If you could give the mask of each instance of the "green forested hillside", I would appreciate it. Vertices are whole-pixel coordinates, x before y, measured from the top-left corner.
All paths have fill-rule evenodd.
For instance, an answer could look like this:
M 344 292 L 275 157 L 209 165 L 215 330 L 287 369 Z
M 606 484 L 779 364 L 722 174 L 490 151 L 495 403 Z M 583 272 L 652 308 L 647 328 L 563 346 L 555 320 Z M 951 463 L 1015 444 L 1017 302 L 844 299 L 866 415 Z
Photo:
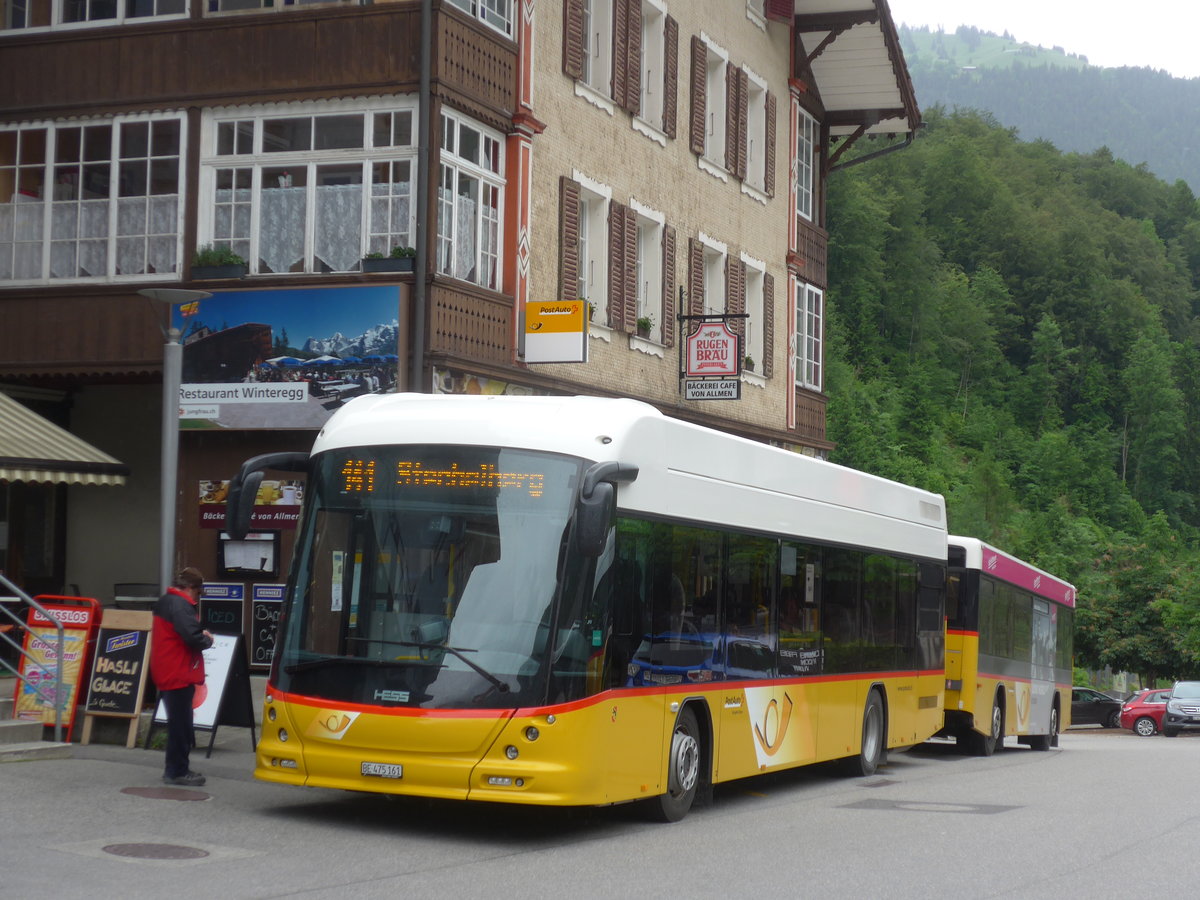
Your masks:
M 1200 205 L 1185 183 L 1167 184 L 1102 152 L 1065 155 L 1046 143 L 1026 143 L 985 115 L 926 113 L 928 126 L 910 148 L 831 175 L 828 328 L 829 437 L 838 443 L 835 461 L 945 494 L 951 531 L 983 538 L 1074 582 L 1080 590 L 1077 659 L 1158 676 L 1200 672 L 1200 290 Z
M 1104 68 L 1087 65 L 1086 58 L 1070 55 L 1060 48 L 1045 49 L 1023 44 L 1007 34 L 1000 36 L 965 26 L 952 33 L 902 27 L 898 31 L 919 102 L 924 110 L 937 106 L 988 111 L 1006 126 L 1015 127 L 1024 140 L 1048 140 L 1065 151 L 1088 152 L 1107 146 L 1115 156 L 1135 165 L 1143 163 L 1155 174 L 1171 182 L 1181 178 L 1200 193 L 1200 78 L 1175 78 L 1164 71 L 1147 68 Z

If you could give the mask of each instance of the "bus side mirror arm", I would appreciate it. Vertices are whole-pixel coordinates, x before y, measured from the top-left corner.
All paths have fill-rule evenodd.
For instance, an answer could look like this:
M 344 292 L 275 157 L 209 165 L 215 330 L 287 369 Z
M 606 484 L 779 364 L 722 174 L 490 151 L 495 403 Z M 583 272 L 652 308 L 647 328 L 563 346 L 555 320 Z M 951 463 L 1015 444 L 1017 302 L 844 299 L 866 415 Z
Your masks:
M 233 540 L 243 540 L 249 530 L 257 493 L 267 469 L 304 473 L 308 468 L 309 454 L 305 452 L 282 452 L 265 454 L 246 460 L 230 483 L 227 498 L 225 529 Z
M 577 510 L 576 540 L 579 551 L 585 557 L 599 557 L 604 550 L 611 525 L 611 515 L 616 482 L 629 483 L 637 478 L 639 471 L 638 466 L 612 461 L 607 461 L 594 464 L 584 473 Z

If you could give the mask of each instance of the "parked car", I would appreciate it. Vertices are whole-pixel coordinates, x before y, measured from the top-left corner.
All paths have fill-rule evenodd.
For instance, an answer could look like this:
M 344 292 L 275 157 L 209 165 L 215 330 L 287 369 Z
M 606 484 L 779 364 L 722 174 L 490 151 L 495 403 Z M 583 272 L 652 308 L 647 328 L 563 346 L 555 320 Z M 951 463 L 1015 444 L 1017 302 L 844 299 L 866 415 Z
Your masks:
M 1140 736 L 1152 736 L 1161 730 L 1167 699 L 1171 693 L 1171 689 L 1144 689 L 1137 692 L 1125 701 L 1121 709 L 1120 727 L 1130 729 Z
M 1200 681 L 1181 681 L 1175 683 L 1168 698 L 1161 728 L 1164 737 L 1175 737 L 1182 729 L 1200 729 Z
M 1120 728 L 1121 701 L 1093 689 L 1075 686 L 1072 690 L 1071 717 L 1071 725 L 1098 724 L 1107 728 Z

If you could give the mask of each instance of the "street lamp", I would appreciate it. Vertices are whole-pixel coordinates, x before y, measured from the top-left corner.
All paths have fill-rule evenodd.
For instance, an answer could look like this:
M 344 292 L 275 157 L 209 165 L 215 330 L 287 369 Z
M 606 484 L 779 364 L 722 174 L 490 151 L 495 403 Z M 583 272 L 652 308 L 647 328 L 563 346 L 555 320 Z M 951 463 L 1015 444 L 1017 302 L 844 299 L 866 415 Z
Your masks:
M 167 324 L 162 329 L 165 340 L 163 366 L 162 426 L 161 435 L 160 559 L 159 572 L 160 590 L 165 591 L 174 579 L 174 563 L 179 427 L 178 423 L 179 395 L 182 376 L 182 347 L 180 343 L 181 331 L 174 326 L 174 308 L 181 304 L 207 299 L 212 296 L 211 292 L 171 288 L 148 288 L 137 292 L 167 307 Z

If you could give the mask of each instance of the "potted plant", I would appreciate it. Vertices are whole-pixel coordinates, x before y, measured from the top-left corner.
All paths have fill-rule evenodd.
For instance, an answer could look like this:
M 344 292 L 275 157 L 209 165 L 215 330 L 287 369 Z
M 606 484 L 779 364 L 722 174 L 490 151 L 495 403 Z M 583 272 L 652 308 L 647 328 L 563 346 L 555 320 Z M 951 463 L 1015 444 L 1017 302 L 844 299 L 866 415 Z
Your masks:
M 211 244 L 198 247 L 191 261 L 191 275 L 192 279 L 241 278 L 247 274 L 248 266 L 245 260 L 228 246 L 217 246 Z
M 755 367 L 755 361 L 752 356 L 746 355 L 744 358 L 744 368 L 746 371 L 753 372 Z
M 636 323 L 637 335 L 644 338 L 649 337 L 654 324 L 652 316 L 646 315 L 637 318 Z
M 362 260 L 362 269 L 363 273 L 378 272 L 413 272 L 416 254 L 415 248 L 407 246 L 394 246 L 387 256 L 379 252 L 368 253 Z

